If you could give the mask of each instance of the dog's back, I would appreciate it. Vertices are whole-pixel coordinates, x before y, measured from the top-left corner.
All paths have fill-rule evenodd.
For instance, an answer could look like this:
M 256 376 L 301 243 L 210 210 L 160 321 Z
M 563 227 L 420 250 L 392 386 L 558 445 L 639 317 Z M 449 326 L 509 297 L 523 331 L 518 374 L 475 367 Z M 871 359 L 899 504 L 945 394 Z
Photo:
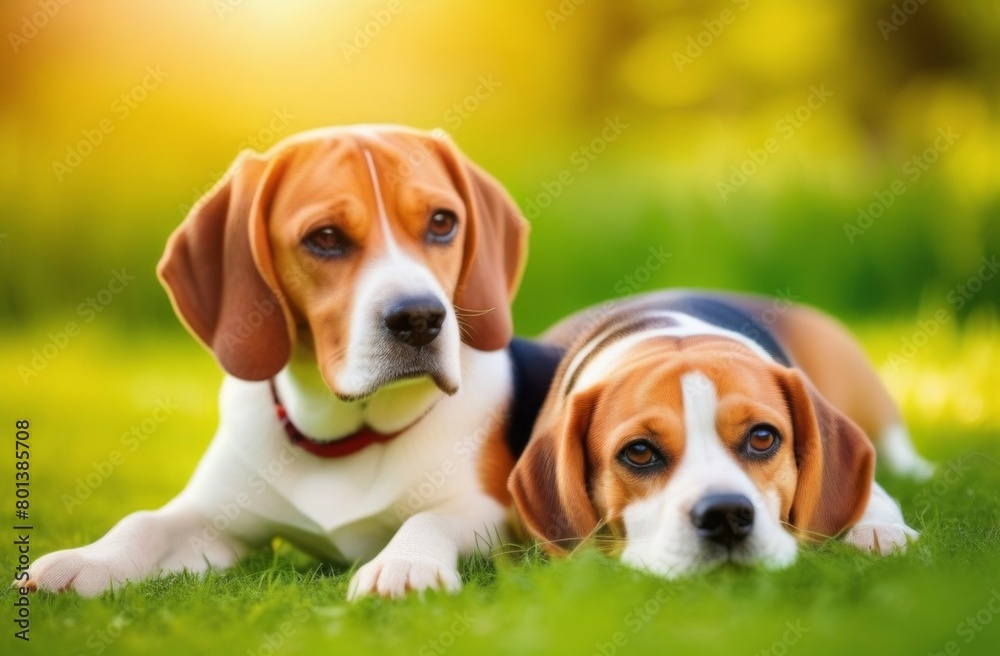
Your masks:
M 875 441 L 888 465 L 898 471 L 921 474 L 929 473 L 926 465 L 912 449 L 899 411 L 862 349 L 845 328 L 831 317 L 811 307 L 792 303 L 782 298 L 697 290 L 672 290 L 652 293 L 603 303 L 568 317 L 550 328 L 541 338 L 543 342 L 566 349 L 571 354 L 604 334 L 610 335 L 630 318 L 639 318 L 653 313 L 680 312 L 754 341 L 778 361 L 799 368 L 826 399 L 856 423 Z

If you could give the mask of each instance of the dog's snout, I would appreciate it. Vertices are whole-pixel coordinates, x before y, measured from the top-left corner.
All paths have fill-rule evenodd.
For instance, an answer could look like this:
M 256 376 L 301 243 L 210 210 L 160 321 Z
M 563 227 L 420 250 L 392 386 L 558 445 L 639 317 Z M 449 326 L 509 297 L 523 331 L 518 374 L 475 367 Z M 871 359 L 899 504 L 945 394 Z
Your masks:
M 405 298 L 394 304 L 383 316 L 383 322 L 386 328 L 396 340 L 414 347 L 421 347 L 430 343 L 439 335 L 446 315 L 446 309 L 440 301 L 432 297 Z
M 692 508 L 690 516 L 699 536 L 723 546 L 730 547 L 747 537 L 752 532 L 754 517 L 754 506 L 748 498 L 741 494 L 711 494 L 700 499 Z

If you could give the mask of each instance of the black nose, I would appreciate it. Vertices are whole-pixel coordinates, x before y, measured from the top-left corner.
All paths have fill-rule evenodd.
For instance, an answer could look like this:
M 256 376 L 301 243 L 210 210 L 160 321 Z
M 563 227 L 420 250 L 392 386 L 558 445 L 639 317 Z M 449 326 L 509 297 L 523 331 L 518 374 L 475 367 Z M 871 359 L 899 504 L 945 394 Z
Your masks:
M 752 502 L 742 494 L 711 494 L 704 497 L 694 504 L 690 516 L 699 536 L 728 548 L 741 541 L 751 533 L 754 519 L 754 508 Z
M 433 341 L 439 335 L 446 313 L 446 308 L 434 297 L 405 298 L 391 307 L 383 316 L 383 323 L 390 333 L 400 342 L 416 347 L 421 347 Z

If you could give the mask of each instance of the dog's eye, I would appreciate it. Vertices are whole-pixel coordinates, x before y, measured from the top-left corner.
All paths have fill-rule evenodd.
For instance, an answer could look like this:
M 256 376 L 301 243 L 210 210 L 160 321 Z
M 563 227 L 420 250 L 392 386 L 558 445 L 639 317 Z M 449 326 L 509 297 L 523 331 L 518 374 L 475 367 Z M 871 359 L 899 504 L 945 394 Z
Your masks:
M 748 432 L 745 442 L 745 447 L 748 454 L 754 456 L 766 456 L 772 454 L 780 443 L 780 437 L 776 429 L 768 425 L 756 425 Z
M 331 226 L 325 226 L 310 232 L 303 240 L 304 246 L 314 254 L 322 258 L 335 258 L 345 255 L 350 247 L 349 239 L 338 228 Z
M 663 462 L 663 458 L 655 447 L 646 439 L 634 441 L 625 446 L 619 454 L 619 459 L 626 464 L 634 468 L 645 468 L 658 465 Z
M 454 237 L 457 231 L 458 221 L 457 216 L 452 212 L 448 210 L 437 210 L 430 218 L 427 235 L 428 241 L 441 244 L 449 243 Z

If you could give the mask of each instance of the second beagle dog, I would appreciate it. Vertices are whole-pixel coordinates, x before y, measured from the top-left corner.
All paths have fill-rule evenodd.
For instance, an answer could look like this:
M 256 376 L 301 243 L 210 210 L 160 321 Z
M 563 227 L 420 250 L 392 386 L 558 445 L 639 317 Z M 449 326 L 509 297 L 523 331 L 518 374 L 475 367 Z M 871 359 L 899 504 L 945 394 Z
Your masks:
M 874 451 L 866 433 L 874 437 L 890 468 L 924 476 L 931 469 L 911 445 L 899 413 L 858 346 L 840 326 L 819 312 L 799 305 L 775 312 L 770 301 L 759 297 L 668 291 L 614 303 L 576 314 L 550 330 L 542 340 L 565 351 L 526 449 L 508 482 L 524 527 L 552 553 L 564 553 L 592 535 L 616 547 L 624 562 L 668 577 L 725 561 L 781 567 L 794 561 L 797 540 L 839 537 L 860 548 L 886 554 L 918 536 L 906 524 L 896 503 L 873 481 Z

